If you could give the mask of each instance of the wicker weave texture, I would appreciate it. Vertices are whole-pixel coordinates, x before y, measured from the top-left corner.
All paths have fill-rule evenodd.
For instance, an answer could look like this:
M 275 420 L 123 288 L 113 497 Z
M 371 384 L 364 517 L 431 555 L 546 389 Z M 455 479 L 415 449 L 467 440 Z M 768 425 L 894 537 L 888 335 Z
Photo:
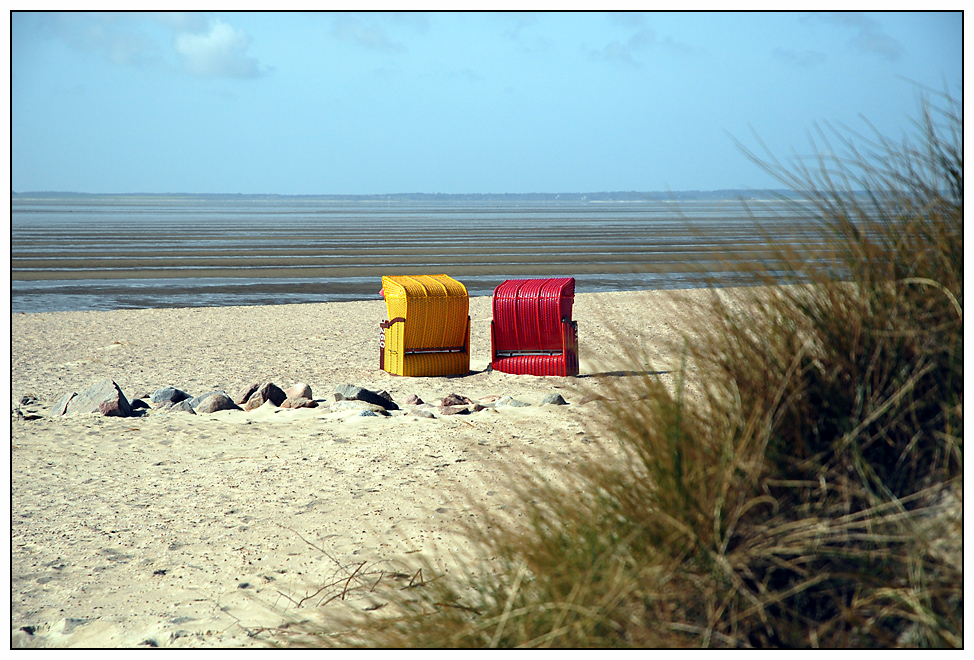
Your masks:
M 578 375 L 577 328 L 571 317 L 575 285 L 574 278 L 508 280 L 495 288 L 492 304 L 493 318 L 491 329 L 492 341 L 492 365 L 494 369 L 508 373 L 536 375 Z
M 494 321 L 496 326 L 497 351 L 559 351 L 563 349 L 563 338 L 562 319 L 571 320 L 575 283 L 574 278 L 508 280 L 495 288 L 492 304 Z
M 577 351 L 567 351 L 563 354 L 546 356 L 536 355 L 519 355 L 507 357 L 499 357 L 495 359 L 492 365 L 495 370 L 506 373 L 526 375 L 547 376 L 578 376 L 579 369 Z
M 405 319 L 393 324 L 385 330 L 384 369 L 391 373 L 406 376 L 431 376 L 464 374 L 469 371 L 469 301 L 467 292 L 463 284 L 446 275 L 415 275 L 411 276 L 383 276 L 382 281 L 389 319 Z

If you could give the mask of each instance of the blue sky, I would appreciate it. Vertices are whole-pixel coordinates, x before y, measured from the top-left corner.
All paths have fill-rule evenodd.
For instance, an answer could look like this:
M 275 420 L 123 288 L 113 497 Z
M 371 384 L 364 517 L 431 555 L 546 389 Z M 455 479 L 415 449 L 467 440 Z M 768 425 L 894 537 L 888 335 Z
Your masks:
M 11 20 L 11 182 L 14 191 L 242 193 L 311 194 L 568 192 L 698 190 L 781 187 L 743 155 L 734 140 L 756 148 L 757 136 L 780 158 L 809 153 L 809 133 L 824 123 L 864 130 L 863 116 L 885 135 L 897 140 L 910 130 L 922 86 L 962 93 L 962 16 L 951 13 L 241 13 L 211 13 L 13 13 Z

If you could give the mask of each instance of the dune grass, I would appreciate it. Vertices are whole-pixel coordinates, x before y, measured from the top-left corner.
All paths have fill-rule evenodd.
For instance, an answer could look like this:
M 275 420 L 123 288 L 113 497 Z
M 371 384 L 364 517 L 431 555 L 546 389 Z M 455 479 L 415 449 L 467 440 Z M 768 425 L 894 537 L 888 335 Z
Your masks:
M 460 576 L 446 576 L 384 593 L 397 606 L 396 615 L 347 617 L 331 629 L 309 631 L 315 644 L 381 647 L 708 647 L 757 648 L 960 647 L 963 643 L 962 516 L 963 200 L 960 104 L 945 95 L 940 106 L 924 101 L 916 136 L 901 143 L 831 129 L 818 131 L 814 151 L 840 155 L 786 166 L 771 157 L 751 157 L 805 197 L 796 212 L 806 213 L 813 251 L 778 249 L 774 278 L 758 267 L 749 272 L 755 287 L 738 290 L 732 301 L 715 286 L 707 302 L 692 312 L 702 319 L 673 351 L 683 359 L 675 387 L 662 384 L 635 343 L 621 345 L 624 359 L 644 376 L 636 386 L 601 383 L 605 400 L 598 428 L 605 460 L 588 463 L 556 484 L 531 474 L 511 475 L 519 521 L 482 511 L 467 528 L 484 560 Z M 688 303 L 674 298 L 683 313 Z

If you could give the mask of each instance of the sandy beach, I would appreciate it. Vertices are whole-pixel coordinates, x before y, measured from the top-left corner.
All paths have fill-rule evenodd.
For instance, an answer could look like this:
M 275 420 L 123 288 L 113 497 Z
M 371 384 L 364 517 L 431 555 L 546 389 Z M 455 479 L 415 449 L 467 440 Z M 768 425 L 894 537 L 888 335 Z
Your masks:
M 260 631 L 297 620 L 327 619 L 328 606 L 320 589 L 360 565 L 403 571 L 412 557 L 427 555 L 446 573 L 470 550 L 457 524 L 471 515 L 468 496 L 493 508 L 508 506 L 507 468 L 525 466 L 548 470 L 592 457 L 595 445 L 590 422 L 599 415 L 600 403 L 581 404 L 583 391 L 596 391 L 605 380 L 631 378 L 611 359 L 618 331 L 644 344 L 661 379 L 672 379 L 675 360 L 661 346 L 685 321 L 675 317 L 664 292 L 577 294 L 574 315 L 579 327 L 580 378 L 549 378 L 513 375 L 490 371 L 490 297 L 471 297 L 471 374 L 452 378 L 401 378 L 377 369 L 377 326 L 386 316 L 382 300 L 277 306 L 131 310 L 12 315 L 11 564 L 11 642 L 14 647 L 232 647 L 265 645 L 272 635 Z M 319 407 L 291 410 L 268 404 L 254 410 L 194 414 L 153 410 L 141 417 L 117 418 L 95 414 L 52 416 L 49 411 L 58 396 L 112 378 L 130 400 L 169 385 L 197 395 L 219 389 L 233 394 L 251 382 L 309 383 Z M 388 417 L 360 417 L 357 410 L 332 410 L 334 387 L 344 383 L 389 392 L 398 403 L 414 393 L 430 404 L 452 392 L 488 404 L 485 410 L 466 415 L 417 416 L 408 406 Z M 493 398 L 506 395 L 532 405 L 523 407 L 492 407 Z M 561 394 L 569 405 L 538 405 L 551 393 Z M 362 601 L 362 610 L 382 606 Z

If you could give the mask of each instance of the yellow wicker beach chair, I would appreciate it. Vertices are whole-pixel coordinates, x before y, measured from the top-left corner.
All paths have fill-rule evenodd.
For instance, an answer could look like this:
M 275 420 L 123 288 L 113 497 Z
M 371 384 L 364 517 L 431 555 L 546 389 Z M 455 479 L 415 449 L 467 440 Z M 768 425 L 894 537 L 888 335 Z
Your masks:
M 463 284 L 445 275 L 419 275 L 415 276 L 383 276 L 382 282 L 389 320 L 380 324 L 380 368 L 392 374 L 406 376 L 431 376 L 464 375 L 469 372 L 470 350 L 470 323 L 468 294 Z

